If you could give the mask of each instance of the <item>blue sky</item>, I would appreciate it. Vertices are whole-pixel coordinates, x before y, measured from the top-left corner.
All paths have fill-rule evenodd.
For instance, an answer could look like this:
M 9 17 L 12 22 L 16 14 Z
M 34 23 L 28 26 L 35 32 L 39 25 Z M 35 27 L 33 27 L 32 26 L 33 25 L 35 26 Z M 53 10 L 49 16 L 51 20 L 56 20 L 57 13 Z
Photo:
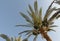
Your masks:
M 19 13 L 21 11 L 21 12 L 24 12 L 27 15 L 27 13 L 26 10 L 28 10 L 28 4 L 31 4 L 32 8 L 34 3 L 34 0 L 0 0 L 0 35 L 2 33 L 5 34 L 11 37 L 11 36 L 16 36 L 17 37 L 18 36 L 18 32 L 23 31 L 23 30 L 26 30 L 26 28 L 22 28 L 22 27 L 20 28 L 20 27 L 17 27 L 15 26 L 16 24 L 26 24 L 26 21 L 24 20 L 24 18 L 21 17 L 21 15 Z M 47 8 L 51 2 L 52 0 L 38 0 L 39 8 L 41 7 L 43 8 L 43 16 Z M 60 41 L 59 37 L 60 38 L 60 33 L 59 33 L 60 32 L 60 29 L 59 28 L 55 28 L 57 30 L 56 32 L 51 32 L 51 33 L 49 33 L 50 37 L 52 38 L 53 41 Z M 60 23 L 59 23 L 60 21 L 59 21 L 60 19 L 59 19 L 55 21 L 55 24 L 59 25 Z M 43 39 L 41 39 L 41 37 L 40 38 L 38 38 L 39 41 L 45 41 Z M 0 38 L 0 41 L 5 41 L 2 38 Z M 57 21 L 57 22 L 56 22 Z M 60 27 L 60 26 L 59 26 Z M 28 28 L 27 28 L 28 29 Z M 30 40 L 30 39 L 29 40 Z

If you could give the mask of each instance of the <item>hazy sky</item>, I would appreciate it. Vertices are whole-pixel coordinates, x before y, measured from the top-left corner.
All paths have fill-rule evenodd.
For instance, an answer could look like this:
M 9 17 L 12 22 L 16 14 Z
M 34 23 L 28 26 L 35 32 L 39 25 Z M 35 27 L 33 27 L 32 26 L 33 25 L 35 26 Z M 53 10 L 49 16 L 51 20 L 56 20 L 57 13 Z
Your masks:
M 28 4 L 31 4 L 32 8 L 34 3 L 34 0 L 0 0 L 0 34 L 5 34 L 11 37 L 11 36 L 16 36 L 17 38 L 18 34 L 20 31 L 26 30 L 26 28 L 23 28 L 22 27 L 20 28 L 20 27 L 17 27 L 15 26 L 16 24 L 26 24 L 26 21 L 24 20 L 24 18 L 21 17 L 21 15 L 19 13 L 21 11 L 21 12 L 24 12 L 27 15 L 27 13 L 26 10 L 28 10 Z M 39 8 L 41 7 L 43 8 L 43 16 L 45 14 L 45 12 L 48 6 L 50 5 L 51 2 L 52 2 L 52 0 L 38 0 Z M 56 29 L 57 31 L 56 32 L 52 32 L 48 34 L 49 34 L 53 41 L 60 41 L 60 29 L 58 28 Z M 59 18 L 57 22 L 54 23 L 57 24 L 60 27 L 59 25 L 60 23 L 59 23 L 60 21 L 59 21 L 60 19 Z M 41 37 L 40 38 L 38 38 L 39 41 L 45 41 L 43 39 L 41 39 Z M 0 41 L 5 41 L 2 38 L 0 38 Z M 30 41 L 32 40 L 32 37 L 31 40 L 29 39 Z M 25 37 L 23 36 L 23 37 Z M 27 28 L 28 29 L 28 28 Z

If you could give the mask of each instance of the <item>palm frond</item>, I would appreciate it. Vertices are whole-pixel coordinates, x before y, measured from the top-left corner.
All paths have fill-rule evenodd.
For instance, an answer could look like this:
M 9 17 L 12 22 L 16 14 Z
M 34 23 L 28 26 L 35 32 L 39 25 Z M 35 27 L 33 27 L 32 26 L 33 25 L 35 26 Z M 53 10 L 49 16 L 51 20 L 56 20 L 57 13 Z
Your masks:
M 28 41 L 28 39 L 32 34 L 29 34 L 27 37 L 27 38 L 23 39 L 23 41 Z
M 51 12 L 56 11 L 56 7 L 52 7 L 54 8 L 49 9 L 46 16 L 45 17 L 46 19 L 43 20 L 49 19 L 47 18 L 52 14 L 53 13 Z
M 24 13 L 20 12 L 20 14 L 24 17 L 26 21 L 32 24 L 32 22 L 30 18 L 26 15 Z
M 28 39 L 24 39 L 23 41 L 28 41 Z
M 16 25 L 18 28 L 19 26 L 26 27 L 33 27 L 33 25 Z
M 32 35 L 34 35 L 32 33 L 28 35 L 27 38 L 27 39 Z
M 11 37 L 11 41 L 14 41 L 14 39 L 15 38 Z
M 30 32 L 33 30 L 25 30 L 27 31 L 20 32 L 19 35 L 23 33 Z
M 49 25 L 55 24 L 53 23 L 55 22 L 50 22 L 50 24 L 48 21 Z
M 32 19 L 32 15 L 30 14 L 32 14 L 28 9 L 27 12 Z
M 50 14 L 47 15 L 49 16 L 53 11 L 60 10 L 55 8 L 57 7 L 54 7 L 48 10 L 50 11 L 46 12 Z
M 56 18 L 56 19 L 60 18 L 60 16 L 59 14 Z
M 17 41 L 16 37 L 15 36 L 15 41 Z
M 51 13 L 48 13 L 51 8 L 51 7 L 54 2 L 54 0 L 49 6 L 44 17 L 44 20 L 46 20 L 50 14 Z
M 34 2 L 34 8 L 36 16 L 38 13 L 38 9 L 37 0 Z
M 56 31 L 52 29 L 48 29 L 47 31 L 52 31 L 56 32 Z
M 36 41 L 37 35 L 36 35 L 33 40 L 34 41 Z
M 36 23 L 37 19 L 35 14 L 31 6 L 29 4 L 29 8 L 31 12 L 31 16 L 34 23 Z
M 10 39 L 7 35 L 3 34 L 0 34 L 0 38 L 1 37 L 7 41 L 10 41 Z
M 33 9 L 32 9 L 31 5 L 28 5 L 29 7 L 30 12 L 33 13 L 34 13 Z
M 39 13 L 38 17 L 39 15 L 39 21 L 41 26 L 42 20 L 42 8 L 40 8 Z
M 52 26 L 48 26 L 51 27 L 59 27 L 56 25 L 50 25 Z
M 53 3 L 55 3 L 59 5 L 60 5 L 60 0 L 55 2 Z
M 22 41 L 21 37 L 19 36 L 17 39 L 17 41 Z
M 32 32 L 27 32 L 25 35 L 25 36 L 30 34 Z
M 47 21 L 51 22 L 55 19 L 60 12 L 60 11 L 57 11 L 56 13 L 52 15 L 52 17 Z

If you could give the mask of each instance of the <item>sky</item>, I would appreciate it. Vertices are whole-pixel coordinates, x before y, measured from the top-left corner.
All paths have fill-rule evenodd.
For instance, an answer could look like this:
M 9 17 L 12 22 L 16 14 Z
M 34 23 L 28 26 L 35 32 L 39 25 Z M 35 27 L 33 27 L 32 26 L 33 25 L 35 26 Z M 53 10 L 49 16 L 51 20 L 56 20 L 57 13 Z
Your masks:
M 23 31 L 24 30 L 28 29 L 29 28 L 17 27 L 15 26 L 18 24 L 26 24 L 26 22 L 23 17 L 19 14 L 19 12 L 23 12 L 27 15 L 28 15 L 26 11 L 28 10 L 28 4 L 32 4 L 31 5 L 33 8 L 34 0 L 0 0 L 0 34 L 5 34 L 9 36 L 10 37 L 14 36 L 17 37 L 19 32 Z M 43 9 L 43 14 L 44 16 L 45 12 L 52 1 L 53 0 L 38 0 L 38 5 L 39 9 L 41 6 Z M 50 32 L 48 33 L 52 40 L 53 41 L 60 41 L 60 29 L 58 28 L 53 28 L 57 31 L 55 32 Z M 55 24 L 59 26 L 60 27 L 59 25 L 60 23 L 59 24 L 60 20 L 59 22 L 60 19 L 59 19 L 55 21 Z M 37 40 L 40 41 L 44 41 L 44 38 L 43 40 L 40 36 L 40 39 L 39 36 Z M 0 41 L 5 41 L 5 40 L 0 37 Z M 31 39 L 33 38 L 29 39 L 29 41 L 33 40 Z M 57 7 L 59 7 L 58 5 Z M 23 37 L 24 37 L 24 36 L 23 35 Z

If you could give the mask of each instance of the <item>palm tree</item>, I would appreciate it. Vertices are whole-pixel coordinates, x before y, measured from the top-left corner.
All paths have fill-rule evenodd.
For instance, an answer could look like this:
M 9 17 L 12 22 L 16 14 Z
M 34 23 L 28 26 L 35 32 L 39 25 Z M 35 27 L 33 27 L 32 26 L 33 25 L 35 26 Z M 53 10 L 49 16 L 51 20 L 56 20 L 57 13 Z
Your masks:
M 7 41 L 22 41 L 21 37 L 16 38 L 15 36 L 15 38 L 11 37 L 11 38 L 4 34 L 0 34 L 0 38 L 1 37 Z
M 33 41 L 36 41 L 36 39 L 38 35 L 41 34 L 41 36 L 43 36 L 43 38 L 45 38 L 47 41 L 52 41 L 51 38 L 48 36 L 47 32 L 49 32 L 49 31 L 56 31 L 52 29 L 52 27 L 58 27 L 56 25 L 54 25 L 54 20 L 59 18 L 60 16 L 59 14 L 60 13 L 60 9 L 55 7 L 52 8 L 53 3 L 57 3 L 58 1 L 57 0 L 53 0 L 53 1 L 48 8 L 44 17 L 44 18 L 42 18 L 43 16 L 42 16 L 42 8 L 40 8 L 40 10 L 38 10 L 38 5 L 37 5 L 37 1 L 34 2 L 34 10 L 32 9 L 31 5 L 28 5 L 29 6 L 29 10 L 26 11 L 28 12 L 29 16 L 26 15 L 23 13 L 22 12 L 19 13 L 23 16 L 23 18 L 25 18 L 26 21 L 30 24 L 27 24 L 27 25 L 16 25 L 16 26 L 33 27 L 33 29 L 32 30 L 27 30 L 19 33 L 19 36 L 20 34 L 26 33 L 26 35 L 28 35 L 26 39 L 28 39 L 32 35 L 36 36 L 34 38 Z M 54 12 L 52 16 L 50 16 L 52 14 L 52 12 L 56 11 L 55 13 Z M 31 10 L 29 11 L 29 10 Z M 58 3 L 59 4 L 59 3 Z M 29 17 L 30 16 L 30 17 Z

